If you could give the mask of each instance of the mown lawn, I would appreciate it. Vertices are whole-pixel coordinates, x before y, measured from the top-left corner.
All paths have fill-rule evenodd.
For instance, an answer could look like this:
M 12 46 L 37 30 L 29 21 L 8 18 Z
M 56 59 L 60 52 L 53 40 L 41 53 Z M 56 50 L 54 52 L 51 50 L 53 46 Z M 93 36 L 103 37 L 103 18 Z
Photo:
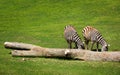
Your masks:
M 48 58 L 44 58 L 36 57 L 38 58 L 27 57 L 13 57 L 9 54 L 10 50 L 5 49 L 3 45 L 4 41 L 9 41 L 22 42 L 29 43 L 42 46 L 42 47 L 57 48 L 67 48 L 67 44 L 63 36 L 64 27 L 69 24 L 72 24 L 76 29 L 81 37 L 82 38 L 81 30 L 86 26 L 89 25 L 94 27 L 98 29 L 106 40 L 111 46 L 109 47 L 109 51 L 120 51 L 120 37 L 120 32 L 119 34 L 120 28 L 120 1 L 118 0 L 0 0 L 0 75 L 53 75 L 119 75 L 120 73 L 120 63 L 118 62 L 87 62 L 75 60 L 69 60 L 53 58 L 52 59 Z M 21 59 L 26 58 L 26 62 Z

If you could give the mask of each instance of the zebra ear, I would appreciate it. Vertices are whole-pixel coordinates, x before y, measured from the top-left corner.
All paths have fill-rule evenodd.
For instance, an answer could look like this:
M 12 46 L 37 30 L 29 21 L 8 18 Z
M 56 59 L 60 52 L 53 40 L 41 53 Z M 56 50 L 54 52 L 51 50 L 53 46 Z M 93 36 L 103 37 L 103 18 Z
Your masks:
M 110 46 L 110 44 L 107 45 Z

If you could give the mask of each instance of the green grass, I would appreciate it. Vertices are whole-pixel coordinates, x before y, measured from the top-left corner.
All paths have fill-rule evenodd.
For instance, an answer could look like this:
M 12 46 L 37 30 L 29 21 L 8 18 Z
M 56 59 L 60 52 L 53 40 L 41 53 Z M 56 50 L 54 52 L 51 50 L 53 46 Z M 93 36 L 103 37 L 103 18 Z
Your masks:
M 118 0 L 0 0 L 0 75 L 53 75 L 119 75 L 120 73 L 120 63 L 118 62 L 86 62 L 74 60 L 57 59 L 43 58 L 24 58 L 29 60 L 23 62 L 22 58 L 24 57 L 13 57 L 9 54 L 10 50 L 5 49 L 3 45 L 4 41 L 9 41 L 22 42 L 29 43 L 42 46 L 42 47 L 57 48 L 67 48 L 67 44 L 63 36 L 64 27 L 69 24 L 72 24 L 76 29 L 81 37 L 82 37 L 81 31 L 85 26 L 90 25 L 98 29 L 106 40 L 111 46 L 110 45 L 109 51 L 120 51 L 120 44 L 119 46 L 120 40 L 120 32 L 119 34 L 120 28 L 120 1 Z

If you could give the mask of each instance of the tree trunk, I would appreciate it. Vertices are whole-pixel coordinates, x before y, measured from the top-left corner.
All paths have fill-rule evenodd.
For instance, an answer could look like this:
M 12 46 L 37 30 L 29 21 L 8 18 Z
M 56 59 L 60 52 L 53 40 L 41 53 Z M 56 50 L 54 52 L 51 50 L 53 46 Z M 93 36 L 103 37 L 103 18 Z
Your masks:
M 62 49 L 48 48 L 44 48 L 42 47 L 29 44 L 19 43 L 9 42 L 5 42 L 5 47 L 13 49 L 17 49 L 12 51 L 12 56 L 34 56 L 49 57 L 58 57 L 69 58 L 82 60 L 89 61 L 120 61 L 120 51 L 112 52 L 94 52 L 89 50 L 73 49 Z M 29 51 L 21 50 L 16 50 L 19 49 L 29 49 Z
M 13 49 L 24 50 L 28 50 L 32 49 L 35 45 L 23 43 L 13 42 L 5 42 L 4 44 L 5 48 Z

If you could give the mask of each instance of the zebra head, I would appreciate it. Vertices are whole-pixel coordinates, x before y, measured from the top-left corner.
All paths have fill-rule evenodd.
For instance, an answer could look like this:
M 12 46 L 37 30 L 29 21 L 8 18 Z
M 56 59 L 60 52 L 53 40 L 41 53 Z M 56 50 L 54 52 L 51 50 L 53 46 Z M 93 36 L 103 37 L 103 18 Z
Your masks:
M 108 45 L 104 45 L 102 48 L 102 51 L 108 51 Z
M 78 46 L 78 49 L 85 49 L 85 47 L 83 43 L 82 42 L 78 42 L 80 43 L 76 46 Z

